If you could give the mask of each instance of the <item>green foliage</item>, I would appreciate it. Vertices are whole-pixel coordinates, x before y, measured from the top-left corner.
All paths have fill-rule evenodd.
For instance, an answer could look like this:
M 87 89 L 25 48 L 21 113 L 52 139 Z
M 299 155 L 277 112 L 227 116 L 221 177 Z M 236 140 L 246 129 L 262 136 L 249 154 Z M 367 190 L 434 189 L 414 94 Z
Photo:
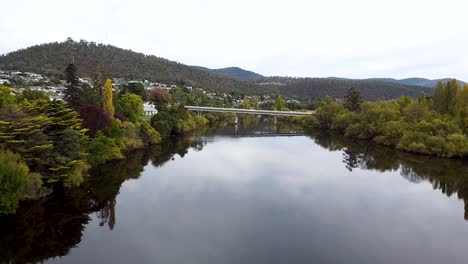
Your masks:
M 148 100 L 148 94 L 143 85 L 141 82 L 129 82 L 123 86 L 120 92 L 121 95 L 128 93 L 133 93 L 131 94 L 139 95 L 142 99 L 144 101 Z
M 61 101 L 36 100 L 23 106 L 13 106 L 0 110 L 0 142 L 7 148 L 21 155 L 28 165 L 31 170 L 42 174 L 47 182 L 64 181 L 66 184 L 75 185 L 79 184 L 82 179 L 82 172 L 87 169 L 84 159 L 84 150 L 82 146 L 86 138 L 85 134 L 86 130 L 81 129 L 81 120 L 76 112 Z
M 164 109 L 160 111 L 152 117 L 150 122 L 152 127 L 158 131 L 162 137 L 166 137 L 172 135 L 185 133 L 198 127 L 203 126 L 209 123 L 209 122 L 205 117 L 201 116 L 195 116 L 188 111 L 181 107 L 177 109 L 173 108 L 169 109 Z
M 103 163 L 110 160 L 119 159 L 123 159 L 124 157 L 121 151 L 114 138 L 106 137 L 102 132 L 98 132 L 94 138 L 90 141 L 88 147 L 88 151 L 89 155 L 88 155 L 87 159 L 90 164 L 95 165 Z
M 394 102 L 384 101 L 362 103 L 359 111 L 351 112 L 342 105 L 327 98 L 320 103 L 315 115 L 307 119 L 306 126 L 315 127 L 334 130 L 351 138 L 372 140 L 378 143 L 406 151 L 423 154 L 429 154 L 447 157 L 468 157 L 468 139 L 466 135 L 466 126 L 467 100 L 466 95 L 467 87 L 462 88 L 453 80 L 446 84 L 440 83 L 434 94 L 432 101 L 425 98 L 413 99 L 404 96 Z
M 141 121 L 144 114 L 143 101 L 140 96 L 133 94 L 125 94 L 119 98 L 118 101 L 117 107 L 117 111 L 121 113 L 126 117 L 132 122 L 139 122 Z
M 48 96 L 42 91 L 27 89 L 26 89 L 22 91 L 22 95 L 21 97 L 28 100 L 41 100 L 39 99 L 45 100 L 49 100 L 49 96 Z
M 140 136 L 142 139 L 145 145 L 156 144 L 161 143 L 161 137 L 159 133 L 153 127 L 152 128 L 148 122 L 145 121 L 140 123 Z
M 350 111 L 354 112 L 359 110 L 362 102 L 362 99 L 360 93 L 353 87 L 349 89 L 346 96 L 345 97 L 345 102 L 344 104 L 346 108 Z
M 28 167 L 21 159 L 20 155 L 12 153 L 11 151 L 6 151 L 0 148 L 0 215 L 15 213 L 17 207 L 21 199 L 34 198 L 35 194 L 39 191 L 41 183 L 40 176 L 39 174 L 30 172 Z
M 277 97 L 275 105 L 275 110 L 280 111 L 281 111 L 285 108 L 285 104 L 284 99 L 282 96 L 277 96 Z
M 66 84 L 65 95 L 64 99 L 69 103 L 69 105 L 76 109 L 82 104 L 82 99 L 84 95 L 82 89 L 81 91 L 80 82 L 78 76 L 78 71 L 76 66 L 72 63 L 69 63 L 65 70 Z
M 9 87 L 3 86 L 0 85 L 0 109 L 6 106 L 6 105 L 13 104 L 15 101 L 16 100 L 14 94 L 13 96 L 12 91 Z
M 316 121 L 315 127 L 316 126 L 317 126 L 324 129 L 330 129 L 335 118 L 341 113 L 345 111 L 345 109 L 343 105 L 337 102 L 332 101 L 330 100 L 332 99 L 328 98 L 323 101 L 323 102 L 322 106 L 318 109 L 317 110 L 315 115 Z

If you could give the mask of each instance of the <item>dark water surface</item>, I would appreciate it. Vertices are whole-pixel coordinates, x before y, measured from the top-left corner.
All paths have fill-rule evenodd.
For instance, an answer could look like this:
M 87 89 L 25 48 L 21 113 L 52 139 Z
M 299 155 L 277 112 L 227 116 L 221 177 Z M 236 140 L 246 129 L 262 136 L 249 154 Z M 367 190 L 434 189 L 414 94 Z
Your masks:
M 46 199 L 22 204 L 16 215 L 0 218 L 0 262 L 97 263 L 198 263 L 202 264 L 249 263 L 468 263 L 468 224 L 467 220 L 468 168 L 467 162 L 412 155 L 364 142 L 348 142 L 341 138 L 316 134 L 304 136 L 292 136 L 292 131 L 279 131 L 286 136 L 274 135 L 279 130 L 271 126 L 258 128 L 239 128 L 227 127 L 216 132 L 177 139 L 151 149 L 132 153 L 128 159 L 93 169 L 91 179 L 80 188 L 63 191 L 59 190 Z

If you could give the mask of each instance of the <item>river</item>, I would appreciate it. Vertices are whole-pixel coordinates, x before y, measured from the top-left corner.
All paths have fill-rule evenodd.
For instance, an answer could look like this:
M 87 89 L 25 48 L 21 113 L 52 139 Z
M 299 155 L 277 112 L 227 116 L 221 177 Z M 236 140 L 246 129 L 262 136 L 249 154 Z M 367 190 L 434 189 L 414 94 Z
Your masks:
M 200 131 L 191 135 L 171 140 L 162 145 L 133 153 L 125 160 L 110 163 L 91 170 L 91 177 L 79 188 L 68 190 L 56 189 L 53 195 L 39 201 L 23 202 L 15 215 L 0 218 L 0 262 L 93 263 L 196 263 L 204 264 L 251 263 L 468 263 L 468 205 L 468 167 L 467 162 L 408 154 L 370 143 L 348 141 L 340 137 L 314 133 L 304 135 L 288 128 L 261 124 L 237 128 L 230 126 L 211 131 Z

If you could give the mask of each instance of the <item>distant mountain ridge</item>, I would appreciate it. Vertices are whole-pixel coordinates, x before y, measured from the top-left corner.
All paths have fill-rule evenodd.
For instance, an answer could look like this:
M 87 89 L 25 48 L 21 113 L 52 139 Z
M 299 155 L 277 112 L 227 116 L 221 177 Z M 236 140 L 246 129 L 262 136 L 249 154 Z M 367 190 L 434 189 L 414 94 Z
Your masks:
M 180 85 L 197 87 L 216 92 L 240 95 L 279 95 L 299 99 L 319 99 L 328 96 L 339 98 L 343 98 L 349 88 L 353 87 L 357 89 L 365 100 L 394 99 L 404 95 L 415 97 L 419 96 L 421 92 L 431 93 L 431 88 L 377 80 L 354 80 L 344 79 L 312 78 L 267 77 L 235 67 L 213 70 L 190 66 L 158 57 L 116 47 L 111 45 L 99 44 L 82 40 L 78 42 L 68 38 L 65 42 L 56 42 L 38 45 L 8 53 L 0 56 L 0 69 L 36 72 L 63 79 L 63 73 L 65 68 L 73 59 L 78 69 L 79 77 L 92 77 L 101 70 L 107 77 L 119 77 L 131 80 L 148 80 Z
M 217 74 L 236 79 L 244 81 L 251 81 L 260 80 L 265 78 L 265 76 L 259 74 L 251 71 L 245 70 L 241 68 L 237 67 L 231 67 L 215 69 L 212 69 L 200 66 L 192 66 L 199 69 L 215 74 Z
M 453 78 L 431 79 L 415 77 L 411 78 L 400 79 L 390 78 L 377 78 L 359 79 L 362 80 L 367 80 L 380 81 L 390 83 L 396 83 L 406 85 L 411 85 L 432 88 L 436 87 L 436 86 L 439 81 L 446 82 L 453 79 Z M 355 79 L 345 78 L 335 77 L 329 77 L 329 79 L 344 80 L 357 80 Z M 459 80 L 457 80 L 461 86 L 462 85 L 467 84 L 466 82 Z
M 414 85 L 432 88 L 436 87 L 436 86 L 439 81 L 446 82 L 454 78 L 433 79 L 419 78 L 415 77 L 413 78 L 398 79 L 388 78 L 372 78 L 372 80 L 378 80 L 387 82 L 391 82 L 410 85 Z M 466 83 L 463 81 L 457 80 L 461 84 L 459 85 L 463 85 Z

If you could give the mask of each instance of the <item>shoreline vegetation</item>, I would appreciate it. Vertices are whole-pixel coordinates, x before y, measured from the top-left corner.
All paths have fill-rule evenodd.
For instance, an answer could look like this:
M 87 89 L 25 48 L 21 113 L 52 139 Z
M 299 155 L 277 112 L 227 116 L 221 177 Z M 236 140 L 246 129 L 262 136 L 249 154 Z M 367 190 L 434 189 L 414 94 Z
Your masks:
M 327 97 L 319 103 L 315 114 L 303 120 L 304 127 L 325 130 L 344 136 L 351 139 L 370 140 L 380 144 L 408 152 L 418 154 L 431 155 L 448 158 L 460 158 L 465 159 L 468 155 L 468 85 L 460 86 L 456 80 L 452 80 L 446 83 L 439 82 L 436 88 L 434 88 L 432 97 L 422 93 L 420 97 L 415 99 L 405 96 L 393 101 L 380 100 L 376 102 L 363 102 L 358 92 L 354 88 L 349 90 L 344 102 L 338 102 L 329 97 Z

